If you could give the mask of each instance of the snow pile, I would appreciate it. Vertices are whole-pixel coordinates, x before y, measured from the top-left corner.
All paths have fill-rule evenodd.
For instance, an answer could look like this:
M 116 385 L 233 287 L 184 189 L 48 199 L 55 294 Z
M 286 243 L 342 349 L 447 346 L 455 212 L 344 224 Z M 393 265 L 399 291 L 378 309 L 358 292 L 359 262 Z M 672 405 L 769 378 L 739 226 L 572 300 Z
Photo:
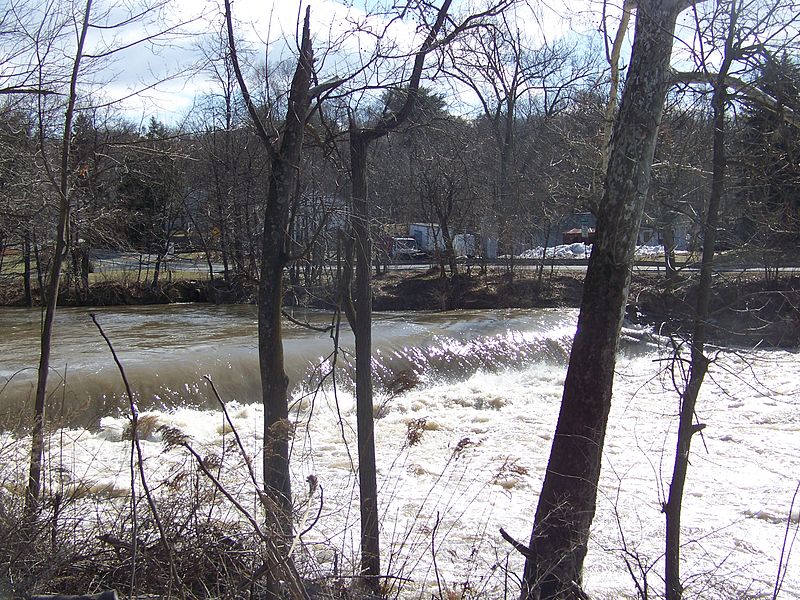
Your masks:
M 567 259 L 581 259 L 589 256 L 592 249 L 592 245 L 586 245 L 582 243 L 572 243 L 574 244 L 560 245 L 546 248 L 546 258 Z M 532 248 L 521 253 L 518 257 L 524 259 L 541 259 L 545 254 L 545 249 L 540 246 Z
M 574 243 L 573 244 L 559 245 L 552 247 L 548 247 L 545 254 L 545 250 L 542 246 L 535 247 L 525 251 L 518 255 L 518 258 L 525 259 L 542 259 L 544 255 L 548 260 L 552 258 L 565 260 L 586 258 L 591 254 L 592 248 L 592 244 Z M 642 258 L 654 258 L 663 255 L 663 247 L 654 245 L 637 246 L 634 256 Z M 676 251 L 676 254 L 685 254 L 685 251 Z
M 663 246 L 658 246 L 644 245 L 642 246 L 638 246 L 635 250 L 635 256 L 640 257 L 655 257 L 663 254 Z
M 645 245 L 636 247 L 635 254 L 638 257 L 642 257 L 655 258 L 661 256 L 663 256 L 664 252 L 663 246 L 659 245 Z M 687 255 L 689 251 L 683 250 L 676 250 L 673 252 L 677 255 Z

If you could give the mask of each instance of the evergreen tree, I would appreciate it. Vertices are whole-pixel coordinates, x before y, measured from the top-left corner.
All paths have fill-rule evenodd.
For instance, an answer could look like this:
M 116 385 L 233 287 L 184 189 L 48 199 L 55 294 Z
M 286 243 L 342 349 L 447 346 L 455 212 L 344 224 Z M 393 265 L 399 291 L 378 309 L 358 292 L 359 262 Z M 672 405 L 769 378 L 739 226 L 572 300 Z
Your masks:
M 745 211 L 740 223 L 739 232 L 741 236 L 766 248 L 779 249 L 795 247 L 800 239 L 800 129 L 794 116 L 800 108 L 800 63 L 784 53 L 780 58 L 768 57 L 762 66 L 755 84 L 774 101 L 770 103 L 752 103 L 745 116 L 745 130 L 742 147 L 742 176 Z

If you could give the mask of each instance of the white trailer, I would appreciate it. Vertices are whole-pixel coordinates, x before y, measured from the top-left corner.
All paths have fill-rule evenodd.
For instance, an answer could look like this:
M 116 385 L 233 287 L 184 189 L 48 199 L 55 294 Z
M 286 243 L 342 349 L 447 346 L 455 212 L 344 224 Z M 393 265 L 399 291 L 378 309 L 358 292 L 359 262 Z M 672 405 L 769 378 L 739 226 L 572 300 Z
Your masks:
M 478 252 L 476 236 L 473 234 L 457 234 L 453 236 L 453 248 L 456 256 L 459 257 L 463 256 L 472 257 L 477 256 Z
M 433 254 L 438 250 L 442 250 L 444 247 L 439 225 L 431 223 L 411 223 L 408 227 L 409 236 L 417 240 L 420 249 Z

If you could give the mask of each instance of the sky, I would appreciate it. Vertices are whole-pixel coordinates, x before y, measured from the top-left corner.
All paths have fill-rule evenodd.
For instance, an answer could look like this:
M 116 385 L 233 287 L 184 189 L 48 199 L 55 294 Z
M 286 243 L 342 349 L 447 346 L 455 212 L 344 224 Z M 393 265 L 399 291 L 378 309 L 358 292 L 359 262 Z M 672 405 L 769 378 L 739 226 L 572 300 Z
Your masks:
M 92 31 L 89 44 L 96 48 L 106 45 L 125 44 L 154 33 L 166 24 L 180 27 L 166 37 L 133 47 L 104 62 L 100 71 L 83 80 L 100 89 L 105 100 L 125 99 L 120 105 L 128 119 L 145 123 L 153 116 L 168 123 L 180 123 L 199 97 L 216 89 L 207 69 L 203 69 L 199 45 L 212 46 L 215 33 L 220 32 L 223 24 L 223 2 L 198 2 L 194 0 L 168 0 L 167 6 L 148 23 L 135 23 L 114 34 L 114 39 L 106 32 Z M 354 1 L 315 0 L 311 2 L 288 0 L 269 3 L 262 0 L 234 0 L 231 5 L 241 49 L 250 49 L 244 59 L 255 64 L 277 63 L 294 56 L 299 21 L 307 5 L 311 6 L 311 29 L 322 79 L 348 72 L 373 50 L 376 37 L 363 33 L 359 35 L 352 33 L 356 23 L 381 31 L 389 21 L 385 15 L 367 14 L 364 0 Z M 549 41 L 577 29 L 586 32 L 597 26 L 585 11 L 575 10 L 575 4 L 585 7 L 591 3 L 570 0 L 550 0 L 541 4 L 541 17 Z M 418 45 L 420 38 L 413 21 L 407 19 L 392 22 L 387 38 L 406 48 Z M 523 28 L 532 28 L 531 35 L 538 39 L 542 34 L 530 12 L 519 9 L 516 22 Z M 466 10 L 466 1 L 455 0 L 454 12 Z M 335 53 L 324 50 L 335 47 Z M 152 83 L 164 79 L 157 86 Z M 571 15 L 568 20 L 560 15 Z
M 215 89 L 210 70 L 203 67 L 204 59 L 200 47 L 213 48 L 223 26 L 223 8 L 221 3 L 186 0 L 170 0 L 166 10 L 161 13 L 158 23 L 141 23 L 128 27 L 120 39 L 131 40 L 147 36 L 165 23 L 181 25 L 162 42 L 145 43 L 125 51 L 105 65 L 93 78 L 95 85 L 101 83 L 105 94 L 109 99 L 129 97 L 133 92 L 141 92 L 122 103 L 127 115 L 134 120 L 147 121 L 152 114 L 167 122 L 179 120 L 186 114 L 199 96 Z M 232 7 L 242 62 L 262 65 L 266 62 L 278 63 L 294 56 L 299 21 L 307 3 L 288 1 L 266 3 L 261 0 L 234 0 Z M 365 20 L 365 12 L 358 7 L 328 0 L 313 0 L 312 5 L 312 33 L 317 49 L 337 45 L 350 55 L 359 51 L 359 44 L 369 43 L 354 36 L 340 39 L 353 23 Z M 108 43 L 109 38 L 96 32 L 90 41 L 99 47 Z M 335 72 L 337 60 L 327 56 L 322 67 Z M 154 81 L 161 81 L 159 85 L 150 88 Z M 403 30 L 402 23 L 393 30 Z
M 223 0 L 94 0 L 92 24 L 87 40 L 87 53 L 96 57 L 84 59 L 81 80 L 82 90 L 92 92 L 86 104 L 107 105 L 130 121 L 144 125 L 152 118 L 177 126 L 188 116 L 194 104 L 216 89 L 201 49 L 218 45 L 223 34 Z M 253 68 L 277 64 L 295 57 L 298 24 L 307 5 L 311 7 L 311 26 L 320 80 L 350 74 L 372 53 L 379 38 L 384 51 L 393 44 L 407 52 L 419 46 L 421 34 L 412 18 L 392 19 L 386 35 L 378 36 L 390 22 L 390 15 L 376 12 L 373 7 L 379 2 L 391 6 L 391 0 L 231 0 L 241 60 Z M 37 0 L 0 0 L 0 89 L 12 82 L 31 54 L 31 36 L 44 31 L 45 37 L 55 30 L 60 34 L 46 59 L 55 77 L 63 83 L 70 71 L 84 0 L 55 0 L 50 5 Z M 594 44 L 594 52 L 603 53 L 601 28 L 604 0 L 530 0 L 535 12 L 520 6 L 514 14 L 515 23 L 533 40 L 567 38 L 570 44 Z M 693 66 L 685 59 L 695 33 L 691 11 L 685 11 L 678 21 L 678 38 L 673 63 L 681 68 Z M 609 36 L 616 30 L 621 0 L 606 0 Z M 139 11 L 145 1 L 156 8 L 121 27 L 108 27 Z M 451 13 L 462 14 L 473 4 L 485 3 L 489 0 L 455 0 Z M 450 96 L 463 107 L 470 107 L 469 96 L 456 89 Z M 621 64 L 626 65 L 634 30 L 631 23 Z M 45 6 L 55 7 L 45 28 L 40 31 Z M 15 25 L 24 35 L 18 35 L 10 25 Z
M 223 0 L 95 0 L 92 11 L 92 27 L 87 38 L 87 54 L 104 55 L 109 49 L 119 49 L 108 56 L 84 59 L 81 80 L 83 90 L 92 90 L 91 103 L 110 104 L 129 120 L 146 124 L 151 117 L 173 124 L 179 124 L 200 96 L 214 91 L 209 69 L 203 69 L 203 55 L 199 46 L 211 47 L 223 29 Z M 311 6 L 311 27 L 321 79 L 348 73 L 373 51 L 377 36 L 367 33 L 353 34 L 356 25 L 380 33 L 389 22 L 389 16 L 375 13 L 373 0 L 232 0 L 232 9 L 243 60 L 257 65 L 278 63 L 294 55 L 299 21 L 307 5 Z M 535 40 L 546 36 L 549 42 L 566 35 L 594 36 L 599 25 L 600 0 L 544 0 L 532 4 L 538 7 L 538 16 L 523 8 L 516 9 L 516 23 Z M 50 15 L 55 28 L 58 22 L 61 36 L 48 59 L 54 66 L 53 71 L 61 76 L 69 73 L 84 4 L 82 0 L 59 0 L 53 4 L 60 13 Z M 381 44 L 386 47 L 393 43 L 407 51 L 419 45 L 421 35 L 412 19 L 393 20 Z M 3 14 L 3 4 L 22 17 L 23 29 L 32 35 L 42 20 L 42 6 L 39 0 L 0 0 L 0 18 Z M 3 35 L 0 27 L 0 60 L 6 73 L 0 73 L 0 88 L 12 63 L 11 37 Z M 142 2 L 156 3 L 156 8 L 144 16 L 121 27 L 110 28 L 139 11 Z M 467 11 L 469 2 L 479 3 L 487 0 L 455 0 L 452 13 L 459 14 Z

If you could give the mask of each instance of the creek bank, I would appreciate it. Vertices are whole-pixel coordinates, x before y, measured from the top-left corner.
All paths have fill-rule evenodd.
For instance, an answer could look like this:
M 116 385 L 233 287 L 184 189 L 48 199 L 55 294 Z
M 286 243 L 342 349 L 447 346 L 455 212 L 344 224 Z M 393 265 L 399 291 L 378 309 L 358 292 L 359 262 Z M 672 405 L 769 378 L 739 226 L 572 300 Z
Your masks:
M 409 277 L 395 276 L 375 279 L 375 310 L 416 310 L 580 307 L 584 273 L 579 271 L 567 271 L 538 278 L 522 277 L 510 278 L 507 273 L 496 273 L 485 276 L 458 276 L 449 280 L 440 278 L 437 270 Z M 713 279 L 709 322 L 707 328 L 710 342 L 724 345 L 753 346 L 759 344 L 787 348 L 800 347 L 800 276 L 766 277 L 760 272 L 717 273 Z M 633 275 L 626 314 L 630 322 L 651 326 L 662 334 L 688 339 L 693 329 L 694 309 L 697 296 L 697 272 L 686 272 L 667 282 L 663 272 L 639 271 Z
M 724 345 L 751 346 L 762 344 L 773 347 L 794 348 L 800 346 L 800 277 L 793 275 L 781 277 L 766 277 L 761 273 L 715 273 L 712 283 L 709 320 L 706 324 L 710 342 Z M 628 303 L 628 318 L 653 326 L 659 332 L 688 339 L 693 328 L 694 310 L 697 297 L 696 273 L 691 277 L 679 277 L 669 283 L 662 278 L 657 284 L 637 282 L 635 277 Z
M 98 307 L 132 305 L 150 305 L 180 303 L 201 303 L 232 304 L 251 303 L 255 301 L 255 286 L 241 279 L 226 281 L 221 279 L 209 280 L 179 280 L 172 282 L 161 282 L 154 286 L 150 283 L 102 281 L 91 284 L 88 290 L 79 290 L 62 285 L 59 295 L 58 306 L 83 307 Z M 0 306 L 25 306 L 22 286 L 13 282 L 0 282 Z M 35 293 L 34 306 L 41 304 L 41 297 Z
M 579 271 L 545 271 L 540 278 L 529 271 L 520 271 L 512 275 L 503 268 L 442 278 L 438 268 L 425 271 L 392 271 L 373 279 L 374 311 L 530 308 L 576 308 L 580 306 L 584 273 Z M 762 343 L 778 347 L 800 347 L 800 276 L 766 277 L 761 272 L 717 273 L 713 281 L 709 334 L 711 342 L 746 346 Z M 255 302 L 256 287 L 254 282 L 239 278 L 228 280 L 181 280 L 153 285 L 134 283 L 98 282 L 82 293 L 64 288 L 59 299 L 60 306 L 101 306 L 162 304 L 182 302 L 229 304 Z M 633 277 L 627 312 L 630 321 L 651 326 L 662 333 L 686 337 L 692 331 L 694 305 L 696 297 L 696 273 L 681 274 L 671 281 L 665 280 L 663 273 L 639 271 Z M 329 309 L 334 306 L 336 294 L 332 286 L 287 286 L 285 305 Z M 23 306 L 22 285 L 7 282 L 0 286 L 0 305 Z

